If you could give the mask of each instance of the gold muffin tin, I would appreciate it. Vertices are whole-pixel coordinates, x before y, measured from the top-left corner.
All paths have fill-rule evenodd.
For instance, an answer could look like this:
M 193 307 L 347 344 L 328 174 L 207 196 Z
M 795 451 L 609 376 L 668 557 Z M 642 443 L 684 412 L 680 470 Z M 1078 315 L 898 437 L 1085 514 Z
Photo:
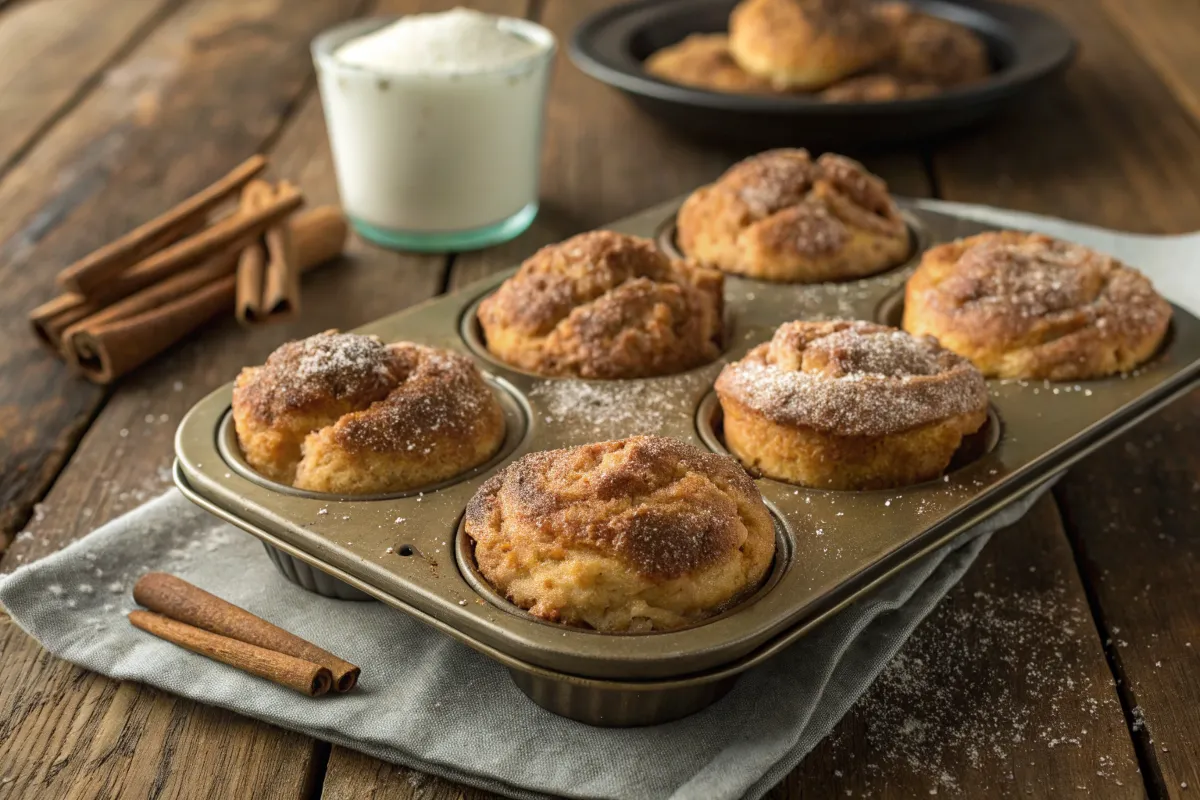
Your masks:
M 679 718 L 719 698 L 742 671 L 760 663 L 916 559 L 942 546 L 1185 391 L 1200 374 L 1200 320 L 1177 307 L 1163 352 L 1130 375 L 1080 382 L 990 381 L 990 422 L 979 435 L 970 437 L 943 478 L 903 489 L 855 492 L 804 489 L 768 479 L 756 481 L 777 522 L 777 553 L 770 581 L 753 597 L 709 621 L 682 630 L 647 634 L 612 635 L 546 623 L 508 604 L 479 580 L 461 524 L 464 507 L 481 483 L 504 464 L 527 453 L 644 433 L 667 435 L 721 452 L 720 413 L 711 386 L 722 366 L 770 337 L 778 324 L 795 319 L 858 318 L 897 324 L 904 285 L 924 248 L 994 228 L 902 203 L 916 245 L 910 262 L 876 277 L 842 283 L 789 286 L 727 276 L 728 337 L 721 360 L 679 375 L 623 382 L 543 378 L 510 368 L 487 354 L 473 311 L 511 270 L 357 329 L 388 341 L 409 340 L 464 352 L 476 360 L 503 404 L 509 432 L 499 457 L 461 477 L 426 490 L 366 498 L 320 495 L 274 484 L 251 471 L 238 451 L 230 420 L 232 383 L 211 394 L 188 412 L 176 435 L 176 483 L 190 499 L 261 539 L 282 571 L 294 580 L 331 597 L 378 599 L 426 622 L 507 666 L 519 687 L 538 703 L 557 713 L 597 725 L 647 724 Z M 671 250 L 678 199 L 612 225 L 613 230 L 657 238 L 662 248 Z

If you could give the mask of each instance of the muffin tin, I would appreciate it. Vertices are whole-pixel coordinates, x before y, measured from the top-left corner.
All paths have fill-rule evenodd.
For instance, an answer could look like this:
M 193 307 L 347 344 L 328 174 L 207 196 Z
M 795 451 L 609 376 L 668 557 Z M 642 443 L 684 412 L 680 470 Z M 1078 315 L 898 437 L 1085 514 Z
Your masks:
M 721 360 L 676 376 L 620 382 L 543 378 L 512 369 L 491 357 L 485 349 L 473 310 L 511 271 L 357 329 L 388 341 L 407 340 L 458 350 L 476 359 L 503 405 L 510 430 L 500 456 L 476 470 L 427 490 L 367 498 L 321 495 L 275 484 L 251 471 L 238 454 L 229 419 L 232 383 L 209 395 L 188 413 L 177 432 L 175 481 L 190 499 L 262 540 L 285 575 L 310 589 L 339 598 L 374 598 L 409 613 L 505 665 L 522 691 L 551 711 L 596 725 L 635 725 L 667 721 L 690 713 L 721 697 L 741 672 L 766 659 L 913 561 L 948 542 L 1188 389 L 1200 374 L 1200 321 L 1177 306 L 1168 339 L 1158 356 L 1130 375 L 1075 383 L 989 381 L 992 412 L 983 432 L 968 439 L 943 479 L 895 490 L 852 492 L 803 489 L 768 479 L 756 481 L 777 524 L 777 551 L 771 579 L 756 595 L 711 620 L 676 632 L 612 635 L 547 623 L 506 603 L 475 576 L 471 546 L 460 529 L 463 509 L 480 484 L 504 464 L 527 453 L 653 432 L 722 452 L 719 406 L 710 388 L 722 366 L 770 337 L 777 325 L 790 320 L 841 317 L 898 322 L 903 286 L 924 249 L 933 244 L 994 228 L 901 202 L 915 247 L 908 263 L 870 279 L 801 287 L 727 276 L 728 333 Z M 672 250 L 676 200 L 612 225 L 613 230 L 657 238 L 662 248 Z

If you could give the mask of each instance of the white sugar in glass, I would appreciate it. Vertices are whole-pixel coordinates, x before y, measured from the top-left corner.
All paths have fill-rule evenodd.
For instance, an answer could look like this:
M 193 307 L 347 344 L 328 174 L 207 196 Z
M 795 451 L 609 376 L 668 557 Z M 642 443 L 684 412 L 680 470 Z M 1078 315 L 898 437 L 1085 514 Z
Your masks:
M 357 20 L 331 30 L 314 40 L 313 50 L 343 208 L 360 235 L 381 245 L 410 250 L 474 249 L 510 239 L 526 229 L 536 215 L 539 170 L 546 92 L 555 47 L 554 36 L 541 25 L 457 8 L 448 12 L 412 15 L 395 20 Z

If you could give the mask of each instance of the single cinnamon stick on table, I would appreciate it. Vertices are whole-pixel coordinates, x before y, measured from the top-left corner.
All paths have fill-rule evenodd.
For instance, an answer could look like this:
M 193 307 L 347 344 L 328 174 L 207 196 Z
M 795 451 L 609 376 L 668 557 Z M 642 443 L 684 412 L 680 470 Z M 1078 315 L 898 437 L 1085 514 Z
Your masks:
M 62 346 L 69 363 L 88 379 L 99 384 L 107 384 L 157 355 L 215 315 L 233 307 L 236 295 L 235 254 L 232 250 L 214 258 L 211 268 L 222 276 L 197 288 L 179 292 L 179 282 L 191 282 L 189 276 L 209 267 L 203 265 L 133 295 L 121 302 L 122 315 L 102 311 L 73 325 L 64 333 Z M 347 232 L 345 219 L 337 208 L 325 206 L 297 214 L 290 222 L 299 268 L 304 272 L 335 257 L 342 252 Z
M 328 669 L 333 677 L 333 688 L 339 692 L 349 691 L 356 684 L 360 669 L 315 645 L 173 575 L 159 572 L 143 575 L 134 586 L 133 595 L 137 602 L 151 610 L 216 634 L 317 664 Z
M 151 634 L 196 653 L 313 697 L 327 694 L 332 684 L 330 670 L 317 664 L 285 654 L 210 632 L 156 613 L 136 609 L 128 614 L 131 624 Z
M 263 315 L 263 287 L 267 256 L 262 242 L 256 239 L 245 246 L 240 255 L 237 270 L 235 316 L 240 324 L 251 324 L 258 321 Z M 240 213 L 247 213 L 263 206 L 271 197 L 273 193 L 272 187 L 266 181 L 256 180 L 251 182 L 243 189 L 240 208 Z
M 284 225 L 275 225 L 267 229 L 264 235 L 267 254 L 266 274 L 263 292 L 263 308 L 268 319 L 279 320 L 298 313 L 300 309 L 300 272 L 295 257 L 290 229 Z M 280 191 L 285 191 L 293 188 L 286 180 L 280 183 Z
M 58 277 L 59 285 L 73 292 L 86 295 L 91 293 L 115 275 L 180 238 L 177 234 L 181 230 L 193 232 L 202 227 L 209 211 L 239 189 L 265 167 L 266 161 L 262 156 L 256 155 L 244 162 L 218 181 L 156 218 L 142 225 L 113 242 L 95 251 L 66 269 Z

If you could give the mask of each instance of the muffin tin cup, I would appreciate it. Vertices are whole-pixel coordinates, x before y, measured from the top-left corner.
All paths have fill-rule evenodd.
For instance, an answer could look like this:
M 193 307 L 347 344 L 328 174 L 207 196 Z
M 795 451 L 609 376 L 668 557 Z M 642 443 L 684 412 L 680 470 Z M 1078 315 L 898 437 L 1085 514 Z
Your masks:
M 855 318 L 894 321 L 897 295 L 924 250 L 940 242 L 993 229 L 986 225 L 901 203 L 914 240 L 914 254 L 905 264 L 866 279 L 806 286 L 728 277 L 725 302 L 736 322 L 718 361 L 676 376 L 620 381 L 539 378 L 508 367 L 490 356 L 471 315 L 478 300 L 495 290 L 510 271 L 363 327 L 359 332 L 454 349 L 477 360 L 514 421 L 501 457 L 452 481 L 415 494 L 346 498 L 301 492 L 266 481 L 240 462 L 227 423 L 233 387 L 225 386 L 197 404 L 181 423 L 176 439 L 177 483 L 191 499 L 263 540 L 281 572 L 307 588 L 336 597 L 370 596 L 411 614 L 507 666 L 523 691 L 551 710 L 591 724 L 631 725 L 674 719 L 718 698 L 741 672 L 765 660 L 924 555 L 954 540 L 991 514 L 1023 497 L 1101 444 L 1189 389 L 1200 374 L 1200 321 L 1177 307 L 1167 343 L 1153 360 L 1129 375 L 1073 383 L 990 381 L 991 424 L 971 451 L 963 450 L 942 479 L 894 490 L 854 492 L 805 489 L 761 477 L 756 483 L 779 523 L 780 553 L 767 588 L 710 620 L 678 631 L 614 635 L 551 624 L 513 608 L 462 565 L 458 533 L 464 508 L 480 485 L 504 465 L 528 453 L 651 432 L 721 451 L 719 427 L 713 427 L 712 385 L 722 366 L 770 337 L 777 325 L 795 319 Z M 672 201 L 610 226 L 614 230 L 673 241 L 672 221 L 680 201 Z

